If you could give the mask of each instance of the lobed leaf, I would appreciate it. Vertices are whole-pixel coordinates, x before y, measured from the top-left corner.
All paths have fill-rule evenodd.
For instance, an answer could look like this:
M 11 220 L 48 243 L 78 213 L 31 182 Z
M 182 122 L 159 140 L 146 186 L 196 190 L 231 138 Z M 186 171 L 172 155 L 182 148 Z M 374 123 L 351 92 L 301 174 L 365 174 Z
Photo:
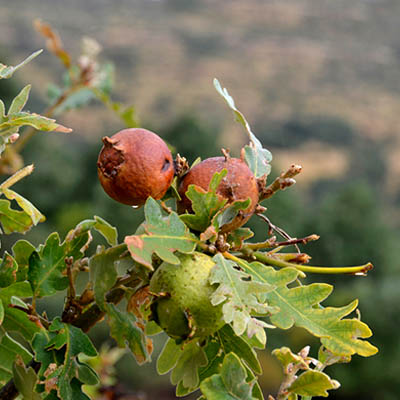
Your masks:
M 18 282 L 22 281 L 27 280 L 27 277 L 29 265 L 29 259 L 31 255 L 36 249 L 32 244 L 25 240 L 19 240 L 13 244 L 12 250 L 13 256 L 18 265 L 17 276 L 17 280 Z
M 247 200 L 239 200 L 235 201 L 218 211 L 216 215 L 213 218 L 212 222 L 215 228 L 218 229 L 232 222 L 236 217 L 241 210 L 246 210 L 249 206 L 251 201 L 249 197 Z
M 217 338 L 209 338 L 208 342 L 204 347 L 204 349 L 208 362 L 206 366 L 199 368 L 199 376 L 200 382 L 213 375 L 219 373 L 224 358 L 226 354 L 223 347 L 221 347 L 221 341 Z
M 205 397 L 210 400 L 253 400 L 257 399 L 252 395 L 252 392 L 255 381 L 249 382 L 246 381 L 247 373 L 239 358 L 233 353 L 229 353 L 224 359 L 220 373 L 213 375 L 205 380 L 200 384 L 200 388 Z
M 261 366 L 257 358 L 257 354 L 247 342 L 241 337 L 236 335 L 231 326 L 226 325 L 215 334 L 219 338 L 220 345 L 223 350 L 225 354 L 232 353 L 236 354 L 242 361 L 246 363 L 253 372 L 257 374 L 261 374 L 262 372 Z
M 35 297 L 40 297 L 52 295 L 58 291 L 66 289 L 68 286 L 68 277 L 64 274 L 65 264 L 65 258 L 69 255 L 66 251 L 66 243 L 60 244 L 59 234 L 55 232 L 48 237 L 44 246 L 38 251 L 33 252 L 29 259 L 29 264 L 28 277 Z
M 1 362 L 0 373 L 0 383 L 5 383 L 12 378 L 13 374 L 12 368 L 15 360 L 18 356 L 22 359 L 24 363 L 28 363 L 32 358 L 32 354 L 23 346 L 18 342 L 9 336 L 5 331 L 5 327 L 0 327 L 0 358 Z
M 191 201 L 192 205 L 193 214 L 184 214 L 180 216 L 181 220 L 190 228 L 201 232 L 205 231 L 210 225 L 213 218 L 218 211 L 223 208 L 227 201 L 227 200 L 217 194 L 216 192 L 220 183 L 227 173 L 226 169 L 223 170 L 214 174 L 209 185 L 208 191 L 206 191 L 200 187 L 195 185 L 189 185 L 186 195 Z
M 24 212 L 30 217 L 32 225 L 36 225 L 40 222 L 45 222 L 45 216 L 29 201 L 22 196 L 10 189 L 3 188 L 1 191 L 9 200 L 15 200 Z
M 150 198 L 146 201 L 145 208 L 145 223 L 141 225 L 145 233 L 125 237 L 125 242 L 132 257 L 135 261 L 153 271 L 152 262 L 153 252 L 164 261 L 176 265 L 180 263 L 179 259 L 173 254 L 176 250 L 183 253 L 189 253 L 193 252 L 196 246 L 196 239 L 194 235 L 190 233 L 188 229 L 175 212 L 173 212 L 167 217 L 163 218 L 160 206 L 154 199 Z
M 181 352 L 181 346 L 176 344 L 175 340 L 168 338 L 164 345 L 164 346 L 158 357 L 156 365 L 157 370 L 158 374 L 163 375 L 167 373 L 174 368 Z
M 12 369 L 13 371 L 13 375 L 14 383 L 19 393 L 23 400 L 38 400 L 42 399 L 41 395 L 35 391 L 35 388 L 38 380 L 38 376 L 32 367 L 26 368 L 21 358 L 19 361 L 15 362 Z
M 301 356 L 298 355 L 293 353 L 288 347 L 281 347 L 283 348 L 276 349 L 272 351 L 272 354 L 276 357 L 283 367 L 285 371 L 289 365 L 292 364 L 300 364 L 304 366 L 306 370 L 308 367 Z
M 28 231 L 32 226 L 32 220 L 30 216 L 24 211 L 20 211 L 11 209 L 10 201 L 2 199 L 0 199 L 0 222 L 2 226 L 3 230 L 5 234 L 10 234 L 16 232 L 20 233 L 24 233 Z
M 257 400 L 264 400 L 264 397 L 260 386 L 254 373 L 245 365 L 246 373 L 247 373 L 246 382 L 247 382 L 253 385 L 252 390 L 252 396 Z
M 117 245 L 118 241 L 118 233 L 116 228 L 111 225 L 106 221 L 100 217 L 94 215 L 94 218 L 92 219 L 85 220 L 79 223 L 75 228 L 68 233 L 67 237 L 73 237 L 81 235 L 86 232 L 88 232 L 93 229 L 100 233 L 106 240 L 109 245 L 113 246 Z
M 287 389 L 289 393 L 294 393 L 301 396 L 318 396 L 327 397 L 328 395 L 327 390 L 336 389 L 338 388 L 338 384 L 336 381 L 332 381 L 328 375 L 322 372 L 313 370 L 309 370 L 304 372 L 292 383 L 288 389 Z
M 234 249 L 240 249 L 242 246 L 244 241 L 254 236 L 254 234 L 249 228 L 245 228 L 241 227 L 229 232 L 227 236 L 227 242 L 231 244 Z
M 242 201 L 243 200 L 237 200 L 232 203 L 226 205 L 218 211 L 214 216 L 211 221 L 211 225 L 200 235 L 200 239 L 203 241 L 209 240 L 213 242 L 217 239 L 217 234 L 221 228 L 225 225 L 230 224 L 237 216 L 241 210 L 247 209 L 250 203 L 250 199 Z
M 60 319 L 56 317 L 49 328 L 50 332 L 56 333 L 48 343 L 45 349 L 49 351 L 64 349 L 64 362 L 58 366 L 56 370 L 48 376 L 48 379 L 56 379 L 56 384 L 58 396 L 64 400 L 73 400 L 77 398 L 87 398 L 81 391 L 82 382 L 77 379 L 82 374 L 81 370 L 82 366 L 77 357 L 80 353 L 90 357 L 97 357 L 97 351 L 86 334 L 80 329 L 69 324 L 62 323 Z M 96 378 L 93 371 L 87 367 L 84 372 L 88 374 L 88 368 L 94 374 L 87 380 L 91 381 Z
M 171 383 L 175 385 L 182 383 L 183 387 L 192 390 L 196 389 L 200 382 L 198 369 L 207 365 L 207 358 L 203 348 L 198 341 L 192 341 L 185 344 L 177 360 L 177 362 L 171 373 Z
M 252 279 L 250 275 L 237 268 L 235 263 L 224 258 L 220 253 L 213 257 L 213 260 L 216 264 L 211 271 L 210 278 L 210 284 L 219 284 L 211 298 L 211 304 L 216 305 L 223 303 L 223 309 L 224 319 L 226 323 L 231 324 L 236 335 L 241 336 L 246 330 L 249 337 L 255 335 L 259 341 L 265 344 L 266 338 L 264 328 L 269 326 L 262 321 L 252 317 L 252 314 L 265 315 L 270 313 L 275 310 L 263 301 L 264 294 L 274 289 L 270 284 Z
M 111 335 L 116 341 L 119 347 L 125 348 L 127 345 L 140 365 L 150 360 L 150 352 L 148 346 L 148 342 L 146 337 L 142 330 L 136 325 L 136 319 L 132 313 L 122 311 L 117 308 L 114 304 L 106 303 L 105 308 L 108 318 L 108 323 L 110 327 Z
M 258 262 L 242 264 L 243 268 L 257 281 L 267 283 L 275 288 L 266 294 L 267 300 L 271 306 L 275 306 L 279 311 L 271 315 L 271 322 L 281 329 L 288 329 L 294 325 L 307 329 L 314 336 L 321 338 L 321 343 L 335 355 L 348 356 L 356 353 L 363 356 L 371 356 L 377 352 L 377 348 L 362 339 L 370 337 L 372 333 L 366 324 L 357 319 L 342 319 L 357 308 L 357 299 L 345 307 L 321 307 L 320 303 L 329 296 L 333 287 L 327 284 L 314 284 L 290 288 L 286 287 L 297 278 L 300 272 L 292 268 L 287 268 L 277 271 Z
M 56 349 L 48 349 L 47 347 L 51 340 L 56 336 L 57 336 L 57 332 L 50 332 L 44 329 L 40 329 L 34 336 L 31 343 L 32 348 L 34 352 L 34 359 L 41 364 L 40 369 L 38 373 L 40 378 L 44 378 L 44 373 L 48 368 L 50 364 L 57 365 L 64 363 L 64 352 L 60 351 L 58 353 Z
M 97 356 L 97 351 L 86 334 L 80 329 L 69 324 L 64 323 L 57 317 L 52 323 L 48 330 L 51 332 L 55 332 L 58 334 L 52 338 L 46 347 L 48 349 L 56 349 L 58 350 L 65 346 L 66 356 L 73 357 L 78 355 L 81 353 L 91 357 Z

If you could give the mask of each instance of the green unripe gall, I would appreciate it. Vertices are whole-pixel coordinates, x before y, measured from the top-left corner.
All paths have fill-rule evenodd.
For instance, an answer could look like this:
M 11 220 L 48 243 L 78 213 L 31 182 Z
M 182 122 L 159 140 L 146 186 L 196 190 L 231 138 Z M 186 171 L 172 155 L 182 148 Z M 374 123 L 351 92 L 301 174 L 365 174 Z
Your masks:
M 150 292 L 161 295 L 153 305 L 154 318 L 160 326 L 171 337 L 177 339 L 184 339 L 188 337 L 203 337 L 213 334 L 224 325 L 222 310 L 222 305 L 215 306 L 211 304 L 210 298 L 215 289 L 209 282 L 210 273 L 215 264 L 210 256 L 197 252 L 188 255 L 182 254 L 178 256 L 181 262 L 178 266 L 164 262 L 160 266 L 152 276 L 150 284 Z

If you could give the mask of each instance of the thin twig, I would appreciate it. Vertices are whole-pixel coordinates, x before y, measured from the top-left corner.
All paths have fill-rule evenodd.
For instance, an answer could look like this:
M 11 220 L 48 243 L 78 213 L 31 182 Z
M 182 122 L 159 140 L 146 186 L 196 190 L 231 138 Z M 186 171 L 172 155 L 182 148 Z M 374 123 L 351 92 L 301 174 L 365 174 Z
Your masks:
M 255 250 L 259 250 L 269 248 L 271 248 L 287 246 L 298 244 L 306 244 L 311 241 L 319 240 L 319 236 L 315 234 L 313 234 L 303 238 L 294 238 L 286 241 L 280 242 L 276 242 L 276 237 L 274 236 L 267 240 L 263 242 L 257 243 L 247 243 L 245 247 L 248 249 Z
M 259 194 L 260 201 L 267 199 L 274 195 L 277 191 L 286 189 L 286 188 L 291 186 L 297 182 L 293 178 L 297 175 L 302 171 L 302 167 L 299 165 L 292 164 L 288 170 L 280 174 L 280 176 L 275 179 L 271 184 L 266 187 L 260 187 L 260 196 Z
M 267 217 L 263 214 L 259 213 L 255 214 L 262 219 L 268 224 L 269 228 L 268 234 L 271 234 L 273 230 L 274 231 L 289 241 L 293 240 L 294 239 L 281 228 L 275 225 L 270 221 L 268 217 Z M 300 253 L 301 252 L 297 244 L 294 244 L 295 247 L 298 253 Z

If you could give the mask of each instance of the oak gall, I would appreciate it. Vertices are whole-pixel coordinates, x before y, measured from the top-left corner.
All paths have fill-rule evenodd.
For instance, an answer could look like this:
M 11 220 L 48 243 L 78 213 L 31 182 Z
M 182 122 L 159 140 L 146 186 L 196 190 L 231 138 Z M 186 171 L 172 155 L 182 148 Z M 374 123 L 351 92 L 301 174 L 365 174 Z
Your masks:
M 206 337 L 214 333 L 224 325 L 222 309 L 222 304 L 215 306 L 211 303 L 210 298 L 216 288 L 209 283 L 211 271 L 215 264 L 211 257 L 203 253 L 195 252 L 191 254 L 177 254 L 181 264 L 175 265 L 164 262 L 160 265 L 153 275 L 150 282 L 150 291 L 158 296 L 152 307 L 153 317 L 162 329 L 171 337 L 175 339 L 185 339 L 189 337 Z
M 178 202 L 178 213 L 192 212 L 191 201 L 186 195 L 189 185 L 195 184 L 205 190 L 208 190 L 210 182 L 214 174 L 226 168 L 227 174 L 222 180 L 217 189 L 217 194 L 223 198 L 227 199 L 227 205 L 238 200 L 246 200 L 250 197 L 250 203 L 249 207 L 238 214 L 232 222 L 222 227 L 221 231 L 226 232 L 231 231 L 245 224 L 254 212 L 259 200 L 259 194 L 257 182 L 255 176 L 245 162 L 238 158 L 224 157 L 209 158 L 194 166 L 183 178 L 179 186 L 179 194 L 182 200 Z
M 149 196 L 155 199 L 161 199 L 171 185 L 174 175 L 174 167 L 171 153 L 164 141 L 158 135 L 148 130 L 139 128 L 123 129 L 111 137 L 103 137 L 104 145 L 100 152 L 97 163 L 98 177 L 103 188 L 109 196 L 120 203 L 137 206 L 143 205 Z

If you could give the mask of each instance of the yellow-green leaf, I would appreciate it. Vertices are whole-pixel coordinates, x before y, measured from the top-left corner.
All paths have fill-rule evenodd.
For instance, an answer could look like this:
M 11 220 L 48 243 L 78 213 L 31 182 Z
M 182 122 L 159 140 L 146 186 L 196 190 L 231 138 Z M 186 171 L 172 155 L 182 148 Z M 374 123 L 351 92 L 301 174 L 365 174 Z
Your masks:
M 339 387 L 336 381 L 332 381 L 328 375 L 322 372 L 313 370 L 308 370 L 300 375 L 294 382 L 287 390 L 290 392 L 295 393 L 301 396 L 318 396 L 327 397 L 328 395 L 327 390 L 336 389 Z
M 164 261 L 177 265 L 181 262 L 173 253 L 177 251 L 184 253 L 192 253 L 196 246 L 196 239 L 194 235 L 190 233 L 188 229 L 175 212 L 173 212 L 167 217 L 163 218 L 160 206 L 154 199 L 150 198 L 146 201 L 145 208 L 145 223 L 141 226 L 144 233 L 125 237 L 125 242 L 131 255 L 134 260 L 152 270 L 152 255 L 154 253 Z
M 275 286 L 275 289 L 270 291 L 266 294 L 267 300 L 271 306 L 275 306 L 279 311 L 271 315 L 271 323 L 282 329 L 288 329 L 294 325 L 307 329 L 314 336 L 321 338 L 321 343 L 335 355 L 348 356 L 356 353 L 363 356 L 370 356 L 378 352 L 377 348 L 364 339 L 370 337 L 372 333 L 366 324 L 355 318 L 349 319 L 343 318 L 355 310 L 358 304 L 357 299 L 345 307 L 323 307 L 319 304 L 328 297 L 332 290 L 332 285 L 317 283 L 290 288 L 286 287 L 297 278 L 299 272 L 293 268 L 287 268 L 277 271 L 258 262 L 250 263 L 242 262 L 241 266 L 256 280 Z
M 212 258 L 216 264 L 211 271 L 210 280 L 210 284 L 219 284 L 211 297 L 211 303 L 214 305 L 223 304 L 223 312 L 225 322 L 231 325 L 235 333 L 239 336 L 247 331 L 249 337 L 254 335 L 263 343 L 267 342 L 264 330 L 268 325 L 261 320 L 252 317 L 252 314 L 265 315 L 274 310 L 264 301 L 265 294 L 274 288 L 267 283 L 252 279 L 250 275 L 236 268 L 236 264 L 233 262 L 224 258 L 220 253 Z

